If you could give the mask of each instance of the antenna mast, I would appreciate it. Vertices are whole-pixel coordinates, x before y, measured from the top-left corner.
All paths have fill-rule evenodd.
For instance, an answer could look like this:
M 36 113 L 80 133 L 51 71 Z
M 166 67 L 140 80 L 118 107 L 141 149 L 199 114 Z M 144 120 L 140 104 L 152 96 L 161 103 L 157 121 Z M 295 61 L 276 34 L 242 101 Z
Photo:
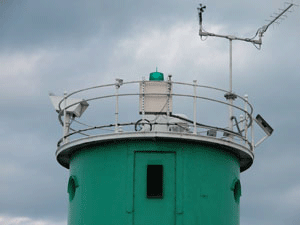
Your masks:
M 262 41 L 263 34 L 267 31 L 268 27 L 279 19 L 295 5 L 294 3 L 287 3 L 288 5 L 285 9 L 281 10 L 279 14 L 276 14 L 275 18 L 268 23 L 268 24 L 263 26 L 257 30 L 256 35 L 252 38 L 241 38 L 231 35 L 224 35 L 216 34 L 208 32 L 203 29 L 202 20 L 202 15 L 207 6 L 202 6 L 202 3 L 198 9 L 200 30 L 199 31 L 200 38 L 205 37 L 211 36 L 212 37 L 217 37 L 224 38 L 229 40 L 229 92 L 224 96 L 229 102 L 229 129 L 233 131 L 233 106 L 232 108 L 233 102 L 237 97 L 232 91 L 232 41 L 235 40 L 243 41 L 252 43 L 257 49 L 261 49 Z M 254 39 L 258 36 L 258 39 Z

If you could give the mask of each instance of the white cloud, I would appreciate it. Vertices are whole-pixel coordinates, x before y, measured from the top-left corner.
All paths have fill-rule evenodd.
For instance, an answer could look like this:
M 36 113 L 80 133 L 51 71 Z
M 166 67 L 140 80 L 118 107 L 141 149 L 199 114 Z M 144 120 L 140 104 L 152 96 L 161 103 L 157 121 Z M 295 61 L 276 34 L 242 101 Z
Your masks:
M 40 81 L 38 74 L 35 71 L 38 65 L 39 61 L 43 56 L 43 52 L 23 53 L 18 52 L 11 54 L 5 54 L 5 53 L 0 56 L 0 62 L 1 62 L 0 66 L 1 82 L 2 86 L 0 92 L 2 96 L 6 99 L 10 99 L 18 95 L 29 96 L 33 95 L 38 89 Z
M 47 220 L 38 220 L 26 217 L 14 217 L 0 216 L 0 225 L 64 225 L 68 223 L 65 221 L 56 222 Z
M 56 27 L 48 33 L 44 29 L 32 32 L 33 36 L 42 39 L 38 34 L 46 34 L 50 40 L 43 41 L 42 50 L 30 47 L 23 40 L 31 37 L 30 32 L 24 33 L 26 37 L 19 35 L 8 35 L 9 39 L 16 38 L 16 43 L 22 43 L 22 48 L 32 51 L 7 53 L 1 49 L 0 58 L 0 99 L 7 100 L 7 104 L 2 104 L 3 112 L 0 131 L 1 137 L 1 155 L 2 163 L 0 167 L 2 212 L 12 213 L 17 211 L 28 217 L 16 217 L 0 216 L 0 225 L 18 224 L 23 225 L 64 225 L 67 221 L 34 220 L 33 216 L 57 218 L 64 218 L 67 212 L 65 185 L 67 181 L 67 171 L 55 162 L 54 151 L 56 142 L 52 140 L 54 136 L 60 136 L 61 132 L 55 112 L 46 114 L 47 110 L 53 110 L 50 104 L 43 104 L 49 90 L 62 94 L 65 88 L 69 91 L 94 85 L 114 82 L 114 76 L 129 80 L 137 80 L 155 70 L 156 65 L 160 72 L 173 74 L 173 80 L 191 82 L 196 78 L 199 84 L 211 85 L 222 88 L 228 88 L 228 40 L 209 37 L 204 43 L 199 39 L 196 7 L 199 3 L 195 1 L 191 4 L 191 14 L 172 10 L 168 6 L 173 6 L 178 9 L 180 4 L 165 3 L 159 12 L 150 16 L 139 9 L 145 8 L 110 7 L 115 11 L 116 24 L 109 16 L 103 23 L 113 27 L 111 31 L 103 29 L 93 37 L 89 37 L 91 28 L 97 32 L 98 28 L 93 21 L 81 16 L 80 21 L 90 32 L 80 32 L 80 36 L 83 40 L 77 42 L 76 32 L 72 34 L 76 40 L 67 35 L 69 43 L 65 43 L 64 33 L 68 31 L 69 25 L 61 32 Z M 239 42 L 233 44 L 233 63 L 234 89 L 241 88 L 237 93 L 242 95 L 246 90 L 256 110 L 265 114 L 269 114 L 267 118 L 277 119 L 274 136 L 262 145 L 256 153 L 255 163 L 250 171 L 242 174 L 244 180 L 243 191 L 243 200 L 241 204 L 242 224 L 298 224 L 287 219 L 293 216 L 298 219 L 300 195 L 299 183 L 297 179 L 299 168 L 297 149 L 298 139 L 296 133 L 298 106 L 296 96 L 300 96 L 297 86 L 299 82 L 299 10 L 298 8 L 279 26 L 270 27 L 264 38 L 262 51 L 258 51 L 250 44 Z M 204 19 L 205 30 L 222 34 L 233 34 L 239 36 L 251 36 L 270 14 L 279 7 L 283 6 L 281 1 L 259 1 L 237 4 L 219 1 L 209 3 Z M 161 12 L 165 15 L 176 16 L 177 23 L 160 24 L 152 21 L 153 15 L 163 19 Z M 129 20 L 139 21 L 141 13 L 133 14 L 130 10 L 143 12 L 144 20 L 136 27 L 128 28 Z M 27 29 L 32 26 L 33 13 L 28 21 L 20 24 Z M 20 19 L 19 14 L 11 14 L 16 17 L 11 21 L 15 31 L 17 23 Z M 44 4 L 39 5 L 37 1 L 31 1 L 37 6 L 34 11 L 43 12 Z M 235 24 L 229 27 L 210 24 L 211 21 L 218 23 Z M 24 96 L 29 100 L 10 101 L 10 98 Z M 184 14 L 191 18 L 193 13 L 194 20 L 185 22 Z M 51 14 L 57 18 L 57 12 L 50 7 Z M 63 14 L 62 18 L 70 20 L 70 15 Z M 50 190 L 46 197 L 43 193 L 45 189 Z M 107 6 L 113 6 L 117 2 L 111 1 Z M 290 157 L 285 158 L 278 152 L 282 152 Z M 94 21 L 100 21 L 98 17 L 91 16 Z M 20 186 L 24 191 L 16 194 Z M 10 33 L 7 26 L 3 33 Z M 30 43 L 36 42 L 36 38 L 31 38 Z M 47 35 L 54 32 L 57 36 Z M 265 100 L 269 95 L 270 103 Z M 119 19 L 122 13 L 124 21 Z M 14 46 L 6 46 L 7 50 Z
M 211 60 L 218 62 L 218 68 L 214 68 L 221 72 L 224 65 L 227 68 L 226 64 L 228 59 L 227 55 L 227 51 L 220 54 L 217 46 L 211 47 L 206 42 L 202 42 L 198 35 L 198 26 L 194 21 L 184 22 L 180 22 L 175 24 L 166 30 L 158 27 L 153 27 L 147 30 L 139 29 L 130 36 L 122 38 L 116 46 L 110 61 L 111 67 L 109 70 L 127 73 L 133 69 L 129 69 L 135 66 L 134 70 L 141 72 L 142 73 L 154 71 L 157 65 L 159 71 L 166 73 L 176 73 L 178 77 L 183 75 L 191 81 L 197 76 L 196 71 L 199 71 L 199 67 L 207 69 L 211 67 Z M 211 29 L 214 31 L 219 31 L 223 27 L 211 25 Z M 208 76 L 204 79 L 209 80 L 214 76 Z M 114 66 L 119 65 L 117 68 Z
M 229 41 L 225 39 L 211 37 L 203 38 L 206 41 L 201 41 L 198 34 L 198 24 L 193 21 L 175 23 L 167 29 L 159 27 L 153 27 L 146 29 L 142 29 L 137 26 L 131 34 L 120 39 L 115 46 L 113 53 L 110 57 L 108 70 L 114 74 L 126 75 L 126 79 L 134 80 L 139 79 L 146 73 L 154 72 L 156 65 L 159 71 L 168 74 L 174 74 L 173 79 L 192 82 L 192 80 L 197 79 L 199 83 L 217 86 L 223 88 L 227 88 L 229 69 Z M 233 69 L 235 84 L 242 81 L 245 82 L 244 78 L 252 80 L 261 74 L 253 74 L 253 65 L 261 66 L 261 62 L 257 58 L 262 54 L 252 44 L 235 41 L 233 43 Z M 219 34 L 227 34 L 228 30 L 226 26 L 211 24 L 207 24 L 207 31 Z M 244 29 L 249 30 L 249 26 L 244 26 Z M 138 73 L 139 77 L 135 77 Z

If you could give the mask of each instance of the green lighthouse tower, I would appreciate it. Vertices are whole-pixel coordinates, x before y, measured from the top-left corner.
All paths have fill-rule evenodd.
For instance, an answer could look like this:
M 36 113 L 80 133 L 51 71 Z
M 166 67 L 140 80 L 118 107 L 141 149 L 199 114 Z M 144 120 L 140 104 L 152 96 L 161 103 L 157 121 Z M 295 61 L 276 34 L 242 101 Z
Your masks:
M 69 197 L 68 225 L 117 225 L 173 225 L 177 224 L 194 225 L 239 225 L 239 214 L 241 191 L 240 173 L 249 168 L 253 163 L 255 147 L 272 134 L 272 129 L 260 115 L 253 117 L 253 108 L 248 99 L 221 89 L 199 85 L 196 80 L 192 83 L 173 82 L 170 74 L 166 81 L 163 74 L 157 71 L 150 74 L 149 80 L 132 81 L 126 82 L 117 78 L 115 83 L 92 87 L 73 92 L 62 97 L 50 95 L 52 102 L 59 115 L 59 120 L 63 127 L 63 138 L 59 140 L 56 155 L 57 161 L 70 172 L 67 190 Z M 254 138 L 254 121 L 266 132 L 266 136 L 257 142 Z M 234 96 L 233 104 L 228 103 L 228 96 Z M 232 115 L 228 118 L 228 107 L 231 107 Z M 211 94 L 211 98 L 205 94 Z M 213 117 L 219 115 L 218 119 Z

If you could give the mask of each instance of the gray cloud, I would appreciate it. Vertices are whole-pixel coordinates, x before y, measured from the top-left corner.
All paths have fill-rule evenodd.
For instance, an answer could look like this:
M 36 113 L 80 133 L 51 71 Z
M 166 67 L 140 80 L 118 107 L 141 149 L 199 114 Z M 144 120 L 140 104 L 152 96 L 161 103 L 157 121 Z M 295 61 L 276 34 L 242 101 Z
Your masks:
M 1 150 L 0 155 L 0 215 L 8 215 L 14 217 L 24 216 L 36 219 L 64 221 L 67 215 L 67 200 L 66 185 L 68 172 L 57 163 L 54 155 L 56 144 L 62 133 L 56 114 L 48 98 L 48 90 L 61 95 L 64 90 L 70 91 L 98 84 L 112 83 L 117 76 L 128 80 L 136 80 L 146 76 L 158 66 L 165 74 L 173 73 L 173 80 L 191 82 L 196 78 L 199 83 L 224 88 L 228 87 L 228 41 L 211 38 L 202 43 L 199 39 L 198 34 L 197 1 L 125 1 L 58 1 L 7 1 L 0 6 L 0 61 L 1 86 L 0 135 Z M 291 13 L 279 26 L 270 27 L 263 40 L 262 50 L 258 51 L 250 44 L 234 42 L 234 90 L 241 95 L 248 93 L 256 112 L 260 113 L 271 123 L 275 130 L 274 135 L 257 150 L 254 165 L 241 175 L 243 194 L 241 202 L 241 224 L 295 224 L 298 218 L 299 205 L 290 199 L 300 200 L 298 153 L 299 95 L 299 11 Z M 204 16 L 205 29 L 219 29 L 221 33 L 245 36 L 254 34 L 258 28 L 264 24 L 269 15 L 284 4 L 280 1 L 229 2 L 219 1 L 202 1 L 208 6 Z M 91 117 L 96 114 L 89 108 Z

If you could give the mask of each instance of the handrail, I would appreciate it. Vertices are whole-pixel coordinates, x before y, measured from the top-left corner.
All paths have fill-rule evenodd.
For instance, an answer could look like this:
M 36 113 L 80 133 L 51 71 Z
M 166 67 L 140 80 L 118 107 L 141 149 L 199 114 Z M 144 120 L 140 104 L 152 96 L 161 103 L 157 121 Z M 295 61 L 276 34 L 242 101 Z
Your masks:
M 64 115 L 64 111 L 71 107 L 83 102 L 91 102 L 96 100 L 117 98 L 122 97 L 134 96 L 138 96 L 138 98 L 148 96 L 168 96 L 168 98 L 174 98 L 179 97 L 199 99 L 224 105 L 231 106 L 240 112 L 246 115 L 245 119 L 236 122 L 235 127 L 237 127 L 239 123 L 245 123 L 244 129 L 238 129 L 240 133 L 234 132 L 233 130 L 215 126 L 206 125 L 198 122 L 174 115 L 171 113 L 167 114 L 171 117 L 174 117 L 179 119 L 188 123 L 190 127 L 194 126 L 195 131 L 197 135 L 201 135 L 195 130 L 200 129 L 206 129 L 202 132 L 206 132 L 210 129 L 213 129 L 219 132 L 223 132 L 228 134 L 233 137 L 237 137 L 241 141 L 245 143 L 245 145 L 249 145 L 249 149 L 253 151 L 253 143 L 251 143 L 251 139 L 246 136 L 246 132 L 248 128 L 253 126 L 253 106 L 249 103 L 247 98 L 244 98 L 238 95 L 234 94 L 238 99 L 242 100 L 243 106 L 239 106 L 235 104 L 231 104 L 227 102 L 214 98 L 205 97 L 200 95 L 179 93 L 134 93 L 134 91 L 127 93 L 119 93 L 117 92 L 113 94 L 99 95 L 95 97 L 88 98 L 69 105 L 62 109 L 62 104 L 65 100 L 74 95 L 92 90 L 104 88 L 109 87 L 115 87 L 122 90 L 121 85 L 117 87 L 118 83 L 111 83 L 113 84 L 100 85 L 82 89 L 72 92 L 64 97 L 59 103 L 58 109 L 59 107 L 58 119 L 62 126 L 65 126 L 62 117 Z M 118 131 L 118 126 L 131 126 L 137 123 L 132 121 L 120 123 L 119 122 L 98 126 L 93 126 L 89 125 L 76 121 L 80 124 L 89 127 L 84 129 L 75 129 L 70 126 L 69 129 L 74 132 L 68 133 L 58 141 L 58 146 L 60 146 L 63 140 L 76 134 L 91 136 L 85 132 L 96 130 L 102 130 L 109 127 L 115 127 Z M 188 86 L 192 88 L 204 88 L 216 91 L 222 93 L 219 97 L 224 97 L 224 93 L 225 95 L 229 91 L 218 88 L 190 83 L 167 81 L 165 81 L 171 84 Z M 151 82 L 149 81 L 131 81 L 127 82 L 123 82 L 122 86 L 130 84 L 140 84 L 144 82 Z M 164 125 L 168 126 L 173 125 L 179 125 L 175 123 L 160 123 L 154 122 L 153 125 Z M 235 142 L 232 138 L 228 140 Z M 245 134 L 243 137 L 243 131 Z
M 194 86 L 202 88 L 213 89 L 211 90 L 216 90 L 226 93 L 228 93 L 228 91 L 223 89 L 213 87 L 209 86 L 201 85 L 196 85 L 187 83 L 179 82 L 172 82 L 175 84 L 180 84 L 190 86 Z M 248 103 L 246 104 L 250 107 L 251 111 L 250 109 L 250 114 L 254 113 L 253 112 L 253 108 L 251 104 L 244 98 L 239 95 L 235 94 L 236 97 L 243 101 L 245 102 L 243 103 Z
M 230 105 L 229 103 L 217 100 L 210 98 L 198 96 L 183 94 L 171 94 L 171 96 L 191 97 L 195 97 L 201 99 L 207 100 L 220 103 L 226 105 Z M 114 94 L 110 94 L 112 95 L 107 95 L 99 97 L 92 98 L 81 101 L 69 105 L 65 108 L 67 109 L 82 102 L 87 101 L 85 102 L 96 100 L 106 98 L 115 97 L 118 95 Z M 118 94 L 119 97 L 126 96 L 132 96 L 136 95 L 140 96 L 144 95 L 145 96 L 166 96 L 167 94 L 156 93 L 146 94 L 140 94 L 137 93 L 133 94 Z M 237 106 L 233 105 L 231 106 L 245 113 L 249 116 L 250 120 L 248 127 L 250 127 L 252 123 L 252 119 L 251 114 L 253 113 L 250 113 L 247 111 Z M 62 109 L 59 113 L 59 120 L 63 126 L 63 123 L 61 119 L 62 113 L 63 115 L 63 111 Z M 249 104 L 251 106 L 251 110 L 252 108 L 251 104 Z

